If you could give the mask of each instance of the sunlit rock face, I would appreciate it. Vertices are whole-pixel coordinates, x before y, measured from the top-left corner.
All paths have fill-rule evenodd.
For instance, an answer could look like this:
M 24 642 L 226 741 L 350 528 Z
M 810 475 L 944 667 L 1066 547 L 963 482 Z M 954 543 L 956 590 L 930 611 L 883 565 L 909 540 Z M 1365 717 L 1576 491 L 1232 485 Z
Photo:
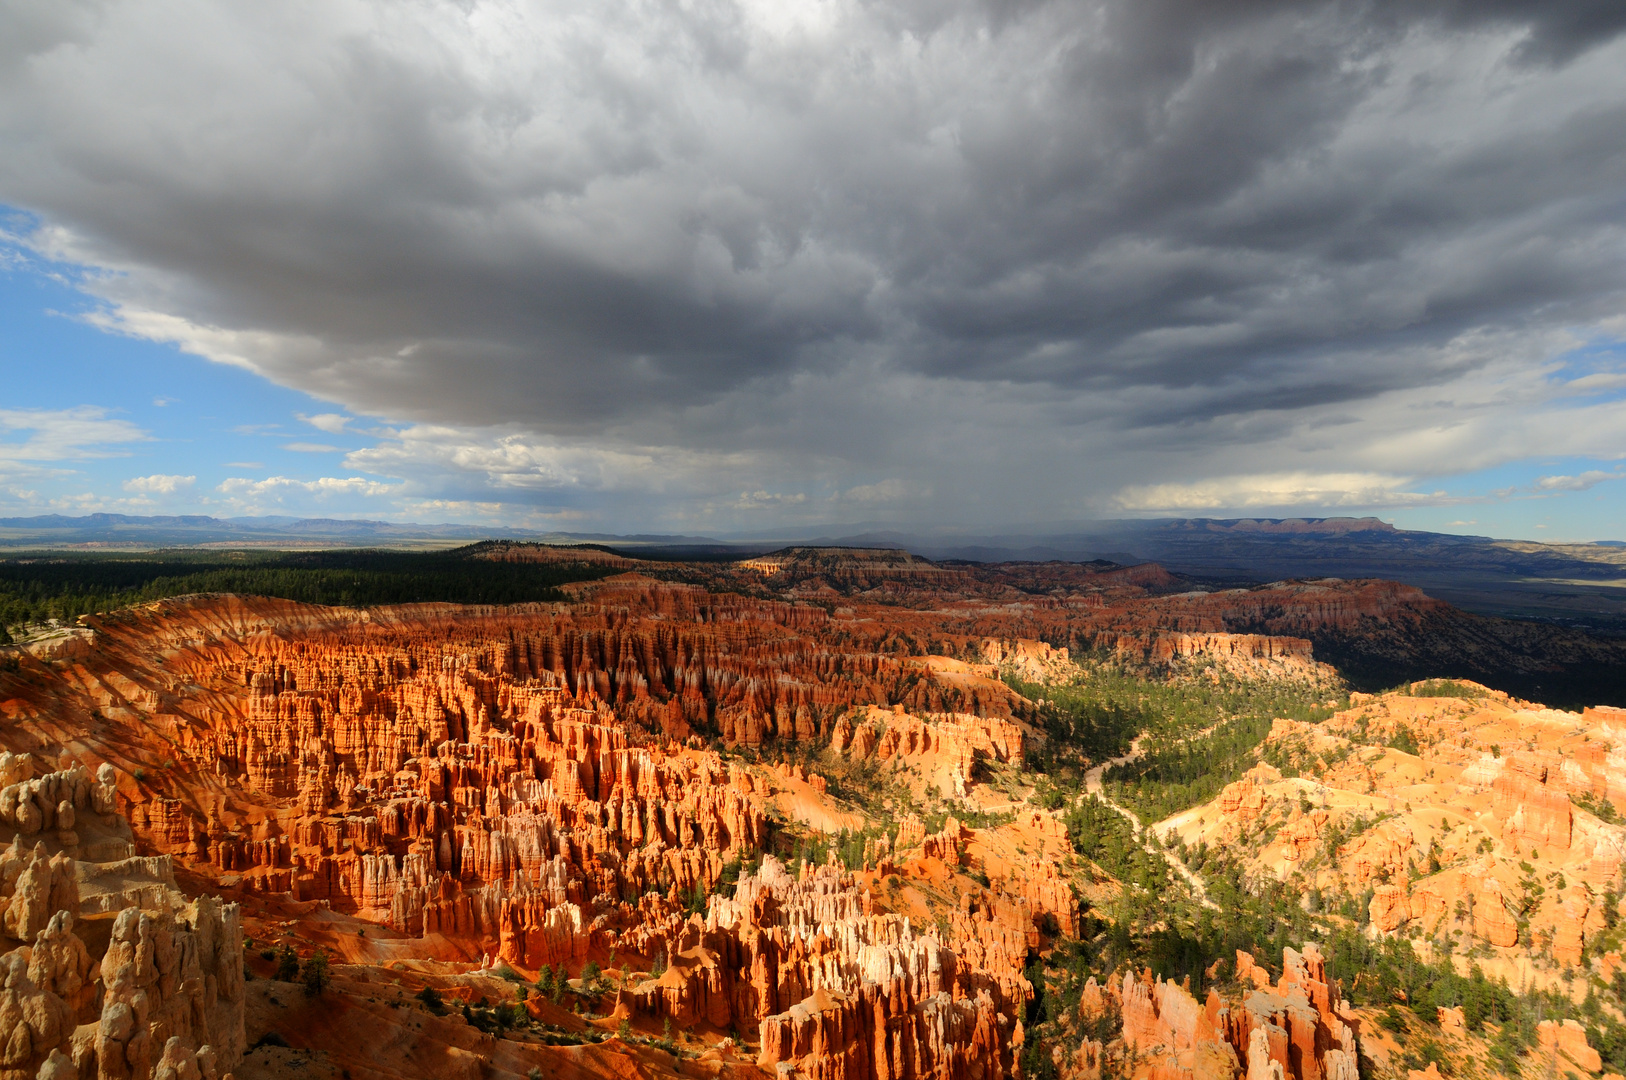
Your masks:
M 1282 977 L 1273 985 L 1245 952 L 1237 955 L 1238 980 L 1257 986 L 1238 1001 L 1227 1002 L 1212 990 L 1201 1006 L 1187 989 L 1150 972 L 1129 974 L 1088 998 L 1080 1006 L 1100 1011 L 1115 997 L 1122 1012 L 1124 1042 L 1147 1059 L 1157 1076 L 1178 1080 L 1219 1077 L 1229 1080 L 1245 1073 L 1249 1080 L 1268 1080 L 1272 1077 L 1296 1080 L 1354 1080 L 1358 1076 L 1356 1039 L 1336 984 L 1328 979 L 1321 953 L 1312 945 L 1302 951 L 1284 950 Z
M 179 1080 L 213 1080 L 228 1075 L 245 1053 L 243 940 L 238 907 L 206 896 L 189 901 L 177 887 L 169 856 L 134 857 L 130 825 L 115 809 L 119 778 L 113 766 L 103 763 L 93 778 L 81 764 L 51 771 L 30 754 L 7 754 L 0 765 L 9 783 L 0 797 L 0 831 L 11 833 L 9 846 L 0 852 L 0 891 L 4 896 L 4 934 L 19 945 L 0 956 L 0 1024 L 5 1040 L 0 1056 L 0 1075 L 10 1080 Z
M 155 606 L 96 620 L 96 648 L 42 691 L 7 704 L 27 727 L 83 709 L 113 731 L 95 749 L 145 775 L 127 791 L 131 821 L 145 845 L 230 877 L 242 887 L 324 902 L 406 932 L 496 943 L 499 956 L 533 966 L 581 955 L 606 902 L 614 906 L 650 891 L 685 894 L 712 886 L 729 858 L 764 845 L 765 811 L 748 778 L 690 738 L 697 727 L 739 744 L 827 737 L 851 704 L 902 695 L 934 720 L 901 711 L 876 746 L 853 749 L 887 758 L 930 759 L 947 789 L 963 793 L 977 755 L 1019 759 L 1023 733 L 1003 718 L 1021 701 L 986 672 L 936 674 L 913 660 L 854 645 L 833 648 L 813 633 L 831 620 L 821 607 L 711 595 L 693 586 L 617 579 L 597 586 L 589 603 L 497 610 L 432 606 L 359 613 L 227 597 Z M 57 828 L 53 789 L 14 802 L 27 830 Z

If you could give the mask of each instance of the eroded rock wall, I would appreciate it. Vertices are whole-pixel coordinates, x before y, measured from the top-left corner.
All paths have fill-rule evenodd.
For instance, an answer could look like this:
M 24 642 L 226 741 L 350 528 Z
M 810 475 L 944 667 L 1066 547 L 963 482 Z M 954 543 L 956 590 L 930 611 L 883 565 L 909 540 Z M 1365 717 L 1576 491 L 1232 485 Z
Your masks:
M 838 867 L 806 868 L 796 876 L 770 856 L 757 873 L 740 879 L 731 897 L 713 896 L 704 916 L 645 925 L 624 943 L 671 959 L 663 974 L 631 988 L 624 997 L 636 1009 L 679 1026 L 698 1023 L 757 1028 L 761 1037 L 760 1067 L 792 1066 L 800 1075 L 847 1079 L 924 1076 L 989 1077 L 1009 1075 L 1022 1041 L 1021 1010 L 1034 992 L 1022 973 L 1032 917 L 992 897 L 968 897 L 944 934 L 935 924 L 915 925 L 908 916 L 875 913 L 872 897 Z
M 1171 1080 L 1247 1076 L 1248 1080 L 1357 1080 L 1357 1048 L 1351 1015 L 1342 1006 L 1336 984 L 1327 977 L 1324 961 L 1314 944 L 1301 951 L 1284 949 L 1282 977 L 1272 986 L 1267 978 L 1254 978 L 1255 988 L 1237 1001 L 1224 1002 L 1214 990 L 1200 1006 L 1187 987 L 1159 979 L 1152 971 L 1128 973 L 1119 985 L 1110 982 L 1106 992 L 1087 993 L 1081 1007 L 1098 1011 L 1107 1006 L 1105 999 L 1115 996 L 1122 1011 L 1124 1044 L 1149 1060 L 1157 1075 Z M 1264 975 L 1247 954 L 1238 953 L 1238 980 Z

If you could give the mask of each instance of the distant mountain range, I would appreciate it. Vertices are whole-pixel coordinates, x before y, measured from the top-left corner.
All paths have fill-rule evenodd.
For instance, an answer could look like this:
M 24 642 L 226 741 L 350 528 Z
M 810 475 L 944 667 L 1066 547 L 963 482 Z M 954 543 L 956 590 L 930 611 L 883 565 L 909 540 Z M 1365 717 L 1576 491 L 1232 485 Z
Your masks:
M 671 535 L 638 535 L 542 533 L 522 530 L 451 523 L 423 524 L 366 520 L 261 516 L 222 519 L 203 515 L 143 516 L 99 513 L 80 517 L 53 515 L 0 519 L 0 548 L 150 549 L 157 547 L 208 546 L 212 547 L 255 546 L 272 548 L 374 546 L 405 547 L 442 546 L 480 540 L 509 538 L 561 543 L 609 543 L 636 548 L 709 549 L 732 551 L 733 547 L 712 539 Z
M 111 550 L 162 547 L 445 547 L 461 542 L 505 538 L 565 544 L 595 543 L 651 558 L 746 557 L 794 544 L 905 548 L 930 559 L 985 562 L 1105 559 L 1122 564 L 1150 561 L 1208 584 L 1325 577 L 1390 579 L 1405 582 L 1473 612 L 1554 620 L 1608 633 L 1626 634 L 1626 543 L 1616 540 L 1579 544 L 1552 544 L 1397 529 L 1375 518 L 1178 519 L 1059 523 L 1022 532 L 977 534 L 904 528 L 871 523 L 792 530 L 770 535 L 739 534 L 711 537 L 682 535 L 537 532 L 500 527 L 281 517 L 139 516 L 95 514 L 84 517 L 50 516 L 0 519 L 0 550 L 44 547 Z

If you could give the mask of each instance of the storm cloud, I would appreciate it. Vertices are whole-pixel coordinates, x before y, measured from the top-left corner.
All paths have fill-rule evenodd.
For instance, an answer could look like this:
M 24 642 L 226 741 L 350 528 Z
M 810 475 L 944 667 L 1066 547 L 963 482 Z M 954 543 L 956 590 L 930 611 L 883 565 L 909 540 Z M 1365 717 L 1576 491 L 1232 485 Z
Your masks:
M 322 397 L 366 419 L 375 443 L 344 462 L 424 499 L 580 509 L 609 521 L 829 520 L 880 513 L 939 519 L 1052 518 L 1125 509 L 1406 505 L 1439 477 L 1538 453 L 1618 454 L 1626 424 L 1608 369 L 1573 366 L 1577 347 L 1619 337 L 1626 280 L 1626 6 L 1614 2 L 1150 0 L 952 3 L 767 0 L 569 4 L 326 1 L 304 5 L 0 1 L 0 200 L 31 215 L 22 238 L 37 251 L 83 267 L 107 329 L 168 342 Z

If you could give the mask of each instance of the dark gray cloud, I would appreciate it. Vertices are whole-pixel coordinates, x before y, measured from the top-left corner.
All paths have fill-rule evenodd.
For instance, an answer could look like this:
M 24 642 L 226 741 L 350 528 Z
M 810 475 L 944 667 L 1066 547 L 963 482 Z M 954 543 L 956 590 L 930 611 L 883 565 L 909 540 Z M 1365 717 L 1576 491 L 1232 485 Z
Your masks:
M 123 330 L 174 341 L 397 424 L 355 462 L 444 500 L 716 502 L 732 485 L 767 494 L 744 502 L 814 514 L 857 489 L 932 513 L 1028 513 L 1044 485 L 1010 480 L 1075 456 L 1051 481 L 1078 508 L 1195 472 L 1261 473 L 1291 448 L 1299 471 L 1407 477 L 1484 465 L 1454 442 L 1427 468 L 1407 464 L 1395 410 L 1412 394 L 1489 402 L 1446 426 L 1498 425 L 1494 396 L 1518 381 L 1528 409 L 1559 336 L 1620 312 L 1626 161 L 1626 8 L 1618 3 L 1421 0 L 1393 3 L 1179 0 L 952 3 L 463 4 L 338 2 L 291 9 L 117 1 L 0 3 L 0 164 L 0 200 L 40 215 L 39 244 L 118 274 L 92 283 Z M 1565 422 L 1579 454 L 1614 437 L 1620 418 L 1608 410 Z M 1539 426 L 1508 454 L 1542 442 Z

